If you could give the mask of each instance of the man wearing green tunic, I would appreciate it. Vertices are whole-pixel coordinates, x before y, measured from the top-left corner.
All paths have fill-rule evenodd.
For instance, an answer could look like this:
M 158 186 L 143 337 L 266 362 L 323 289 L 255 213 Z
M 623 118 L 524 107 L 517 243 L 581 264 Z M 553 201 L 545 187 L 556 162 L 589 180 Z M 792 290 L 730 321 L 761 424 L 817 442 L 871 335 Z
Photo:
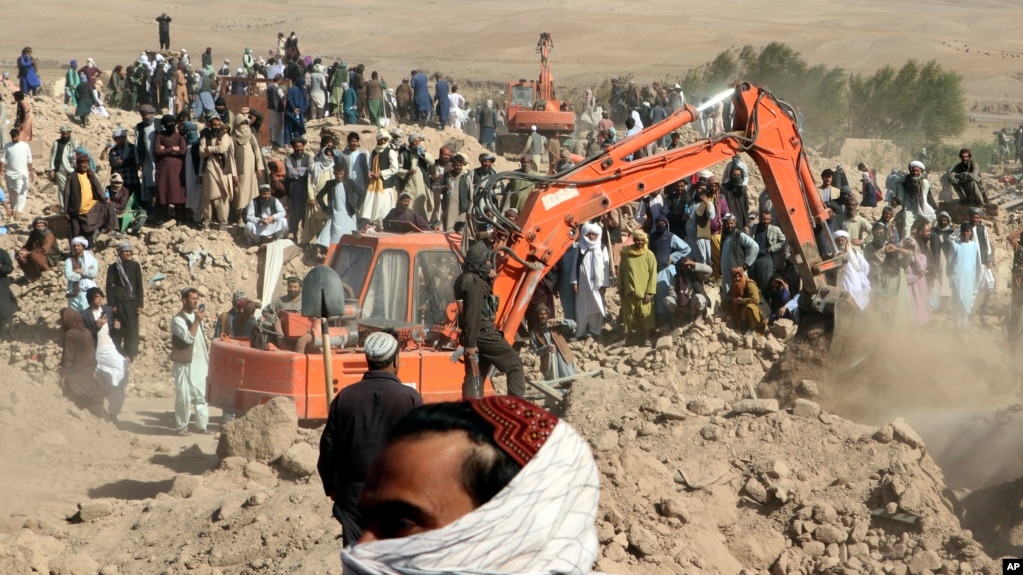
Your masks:
M 645 337 L 655 326 L 652 303 L 656 290 L 657 264 L 655 255 L 647 249 L 648 234 L 638 229 L 633 234 L 633 244 L 622 249 L 620 266 L 618 272 L 618 288 L 621 301 L 621 315 L 627 338 L 632 337 L 638 340 Z

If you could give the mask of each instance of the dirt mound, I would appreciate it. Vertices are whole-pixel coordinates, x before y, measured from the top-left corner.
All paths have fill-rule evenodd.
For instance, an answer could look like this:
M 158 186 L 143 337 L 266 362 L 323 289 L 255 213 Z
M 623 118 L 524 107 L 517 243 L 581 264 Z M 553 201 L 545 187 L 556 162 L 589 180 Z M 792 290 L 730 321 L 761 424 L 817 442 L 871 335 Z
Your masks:
M 900 420 L 880 428 L 859 425 L 822 411 L 817 404 L 803 400 L 791 412 L 778 410 L 769 403 L 745 401 L 734 404 L 660 378 L 593 381 L 573 386 L 568 417 L 593 442 L 604 486 L 599 534 L 604 546 L 598 567 L 613 573 L 736 573 L 743 569 L 768 570 L 773 573 L 820 572 L 838 567 L 851 571 L 931 570 L 994 569 L 994 565 L 955 517 L 939 470 L 909 426 Z
M 340 528 L 333 516 L 308 454 L 315 453 L 320 431 L 289 427 L 292 438 L 277 466 L 236 456 L 220 459 L 192 446 L 173 453 L 76 408 L 61 397 L 53 378 L 30 378 L 10 368 L 9 390 L 0 412 L 0 456 L 6 464 L 0 482 L 5 492 L 5 509 L 0 531 L 0 569 L 5 573 L 97 573 L 129 573 L 183 571 L 211 574 L 216 572 L 339 573 Z M 269 425 L 254 430 L 257 434 L 274 430 Z

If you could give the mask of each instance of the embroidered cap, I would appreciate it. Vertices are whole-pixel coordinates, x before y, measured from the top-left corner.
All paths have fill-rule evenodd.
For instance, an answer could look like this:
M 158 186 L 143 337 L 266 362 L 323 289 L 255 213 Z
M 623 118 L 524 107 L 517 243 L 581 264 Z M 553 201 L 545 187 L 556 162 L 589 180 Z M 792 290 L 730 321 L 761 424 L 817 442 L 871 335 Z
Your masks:
M 544 409 L 526 401 L 513 396 L 493 396 L 480 399 L 469 400 L 471 408 L 495 428 L 493 437 L 499 448 L 524 468 L 543 446 L 559 420 Z

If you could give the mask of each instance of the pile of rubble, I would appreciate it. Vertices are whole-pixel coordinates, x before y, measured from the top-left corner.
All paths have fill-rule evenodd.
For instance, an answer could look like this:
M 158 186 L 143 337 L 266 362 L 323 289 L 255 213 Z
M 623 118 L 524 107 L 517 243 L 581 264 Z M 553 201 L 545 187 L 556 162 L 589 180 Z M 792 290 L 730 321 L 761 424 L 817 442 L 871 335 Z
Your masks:
M 781 410 L 776 399 L 728 400 L 667 378 L 593 380 L 574 385 L 567 416 L 593 444 L 604 487 L 598 530 L 603 546 L 598 568 L 609 573 L 736 573 L 744 569 L 781 575 L 788 573 L 820 573 L 839 567 L 847 572 L 878 572 L 899 574 L 995 572 L 998 567 L 959 522 L 946 496 L 941 472 L 924 449 L 922 438 L 901 418 L 880 427 L 861 426 L 828 413 L 812 400 L 798 398 L 791 409 Z

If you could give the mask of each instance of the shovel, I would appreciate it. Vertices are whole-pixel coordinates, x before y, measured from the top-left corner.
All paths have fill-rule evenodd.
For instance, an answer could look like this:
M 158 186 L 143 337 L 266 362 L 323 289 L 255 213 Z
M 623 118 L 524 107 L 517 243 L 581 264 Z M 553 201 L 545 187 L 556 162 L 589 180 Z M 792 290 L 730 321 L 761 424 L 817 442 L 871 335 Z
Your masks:
M 324 265 L 316 265 L 307 275 L 303 283 L 302 298 L 302 316 L 310 318 L 319 318 L 321 328 L 326 397 L 328 408 L 333 398 L 332 390 L 333 384 L 330 338 L 327 318 L 343 315 L 345 306 L 344 297 L 344 286 L 338 274 L 332 269 Z

